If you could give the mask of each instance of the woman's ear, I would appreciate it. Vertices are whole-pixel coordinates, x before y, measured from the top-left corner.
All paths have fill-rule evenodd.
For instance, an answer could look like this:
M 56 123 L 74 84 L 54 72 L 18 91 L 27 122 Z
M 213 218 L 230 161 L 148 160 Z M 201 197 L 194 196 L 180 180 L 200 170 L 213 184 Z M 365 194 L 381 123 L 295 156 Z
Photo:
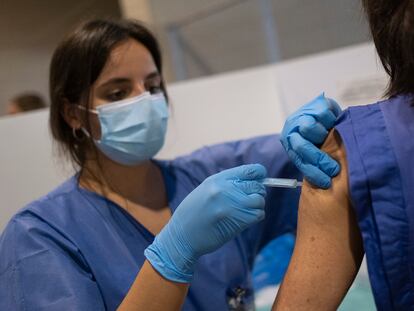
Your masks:
M 64 119 L 70 127 L 74 129 L 78 129 L 82 127 L 81 117 L 79 109 L 80 110 L 76 104 L 71 103 L 67 100 L 64 100 L 63 110 L 62 115 Z

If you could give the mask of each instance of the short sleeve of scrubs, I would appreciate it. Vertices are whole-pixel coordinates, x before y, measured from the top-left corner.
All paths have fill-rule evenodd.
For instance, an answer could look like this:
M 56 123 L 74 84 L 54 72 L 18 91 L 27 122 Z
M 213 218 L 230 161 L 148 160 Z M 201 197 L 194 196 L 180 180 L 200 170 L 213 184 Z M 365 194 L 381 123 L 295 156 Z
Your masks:
M 105 310 L 99 289 L 77 248 L 69 240 L 40 219 L 28 213 L 23 213 L 15 216 L 9 224 L 1 238 L 0 243 L 1 248 L 9 250 L 1 254 L 5 257 L 0 261 L 0 265 L 10 264 L 6 266 L 0 266 L 0 310 Z

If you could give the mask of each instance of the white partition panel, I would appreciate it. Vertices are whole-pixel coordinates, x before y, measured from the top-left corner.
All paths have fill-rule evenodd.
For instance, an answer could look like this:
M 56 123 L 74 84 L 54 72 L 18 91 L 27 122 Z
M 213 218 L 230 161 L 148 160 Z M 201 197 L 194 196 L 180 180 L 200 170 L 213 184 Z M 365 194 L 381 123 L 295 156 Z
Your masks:
M 299 107 L 319 94 L 325 92 L 327 96 L 334 98 L 344 107 L 355 105 L 362 105 L 374 102 L 381 98 L 387 83 L 387 78 L 378 58 L 374 46 L 370 43 L 364 44 L 310 56 L 280 64 L 276 67 L 277 83 L 278 88 L 285 111 L 288 114 L 293 112 Z
M 171 102 L 171 117 L 166 145 L 158 157 L 170 157 L 189 152 L 204 145 L 212 144 L 237 139 L 251 137 L 257 135 L 280 132 L 285 118 L 277 91 L 274 66 L 268 66 L 259 68 L 191 81 L 176 84 L 170 88 Z
M 48 192 L 59 184 L 68 174 L 68 166 L 52 157 L 52 145 L 48 130 L 48 110 L 45 109 L 37 112 L 29 113 L 11 117 L 4 117 L 0 118 L 0 140 L 1 144 L 0 161 L 0 229 L 1 231 L 9 219 L 17 210 L 29 202 Z

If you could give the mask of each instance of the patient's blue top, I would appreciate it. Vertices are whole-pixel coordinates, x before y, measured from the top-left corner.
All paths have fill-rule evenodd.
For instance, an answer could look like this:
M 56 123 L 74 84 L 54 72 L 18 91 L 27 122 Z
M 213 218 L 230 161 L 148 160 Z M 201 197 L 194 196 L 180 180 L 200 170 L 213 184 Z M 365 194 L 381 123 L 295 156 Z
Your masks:
M 414 310 L 414 105 L 414 97 L 410 95 L 401 95 L 388 100 L 371 105 L 359 107 L 352 107 L 343 114 L 336 127 L 342 138 L 346 149 L 351 199 L 356 212 L 366 254 L 370 279 L 374 296 L 378 310 Z
M 13 217 L 0 237 L 0 310 L 115 310 L 126 295 L 144 261 L 144 250 L 155 238 L 147 229 L 120 207 L 102 196 L 79 187 L 75 175 L 50 193 L 38 200 L 31 203 Z M 200 258 L 184 306 L 183 310 L 226 310 L 236 301 L 242 301 L 241 306 L 248 310 L 253 304 L 251 269 L 255 256 L 264 245 L 281 234 L 295 231 L 299 190 L 269 189 L 266 204 L 266 219 L 250 228 L 218 250 Z M 161 169 L 165 183 L 170 207 L 173 212 L 184 198 L 208 176 L 227 168 L 250 163 L 260 163 L 267 167 L 270 177 L 300 178 L 299 173 L 289 161 L 276 135 L 270 135 L 247 140 L 205 147 L 189 155 L 168 161 L 154 161 Z

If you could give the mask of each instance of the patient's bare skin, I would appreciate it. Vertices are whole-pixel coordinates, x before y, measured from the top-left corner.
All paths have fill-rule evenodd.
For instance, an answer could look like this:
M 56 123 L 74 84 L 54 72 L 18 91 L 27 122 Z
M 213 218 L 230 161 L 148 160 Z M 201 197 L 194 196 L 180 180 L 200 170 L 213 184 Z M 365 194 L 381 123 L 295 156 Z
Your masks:
M 297 238 L 294 252 L 289 267 L 274 304 L 273 310 L 336 310 L 346 293 L 357 273 L 363 257 L 363 250 L 362 241 L 354 212 L 349 197 L 348 173 L 345 150 L 341 138 L 335 131 L 332 130 L 322 148 L 341 164 L 341 172 L 332 182 L 332 187 L 327 190 L 318 189 L 305 182 L 302 191 L 299 209 Z

